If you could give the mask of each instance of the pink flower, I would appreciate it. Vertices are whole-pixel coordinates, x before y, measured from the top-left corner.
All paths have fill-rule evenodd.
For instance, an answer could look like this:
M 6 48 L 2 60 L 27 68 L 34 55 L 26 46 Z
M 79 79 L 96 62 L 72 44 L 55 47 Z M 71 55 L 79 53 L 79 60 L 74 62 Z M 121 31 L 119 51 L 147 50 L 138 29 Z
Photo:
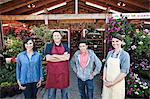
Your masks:
M 127 91 L 127 94 L 130 95 L 131 95 L 131 91 Z
M 130 81 L 128 81 L 128 84 L 130 84 Z
M 135 81 L 134 84 L 137 84 Z
M 131 91 L 134 89 L 131 87 L 130 90 Z

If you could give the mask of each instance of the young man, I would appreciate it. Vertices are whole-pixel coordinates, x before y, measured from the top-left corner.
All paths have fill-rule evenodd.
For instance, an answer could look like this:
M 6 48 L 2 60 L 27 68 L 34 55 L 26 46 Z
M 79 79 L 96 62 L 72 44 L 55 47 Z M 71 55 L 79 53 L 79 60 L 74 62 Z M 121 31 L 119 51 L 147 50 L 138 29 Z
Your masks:
M 57 89 L 61 89 L 61 99 L 68 99 L 68 91 L 67 89 L 69 85 L 69 65 L 68 61 L 70 57 L 68 45 L 67 47 L 67 44 L 62 44 L 61 42 L 62 36 L 60 32 L 61 31 L 54 31 L 52 35 L 53 41 L 53 43 L 49 44 L 47 44 L 46 49 L 46 61 L 48 61 L 47 68 L 46 86 L 46 87 L 48 90 L 48 99 L 56 99 L 56 93 Z
M 101 66 L 102 66 L 101 62 L 94 52 L 95 51 L 93 51 L 89 49 L 88 50 L 88 46 L 87 43 L 85 39 L 82 39 L 79 43 L 79 50 L 76 51 L 74 55 L 70 61 L 70 64 L 73 69 L 73 71 L 77 74 L 78 82 L 78 86 L 81 98 L 82 99 L 93 99 L 93 91 L 94 89 L 93 84 L 93 80 L 94 76 L 98 74 L 99 72 L 100 74 Z

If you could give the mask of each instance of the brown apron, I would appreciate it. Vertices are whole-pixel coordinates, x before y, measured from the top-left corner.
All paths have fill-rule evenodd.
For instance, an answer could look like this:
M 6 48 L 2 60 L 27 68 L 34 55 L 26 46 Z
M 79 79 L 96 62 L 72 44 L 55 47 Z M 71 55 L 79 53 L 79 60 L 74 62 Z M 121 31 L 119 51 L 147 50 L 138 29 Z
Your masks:
M 68 61 L 64 61 L 60 62 L 48 62 L 47 67 L 47 73 L 46 84 L 46 88 L 60 88 L 58 89 L 67 88 L 69 85 L 69 65 Z M 63 46 L 56 46 L 54 45 L 52 49 L 51 55 L 52 53 L 52 55 L 55 54 L 61 55 L 64 54 L 65 50 Z

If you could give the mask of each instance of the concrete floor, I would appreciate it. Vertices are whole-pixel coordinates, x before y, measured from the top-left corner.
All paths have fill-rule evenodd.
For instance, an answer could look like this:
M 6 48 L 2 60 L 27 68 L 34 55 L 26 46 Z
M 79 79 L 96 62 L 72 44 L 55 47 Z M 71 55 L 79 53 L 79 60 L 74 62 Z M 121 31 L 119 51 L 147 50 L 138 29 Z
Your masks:
M 73 71 L 72 70 L 71 68 L 70 71 L 70 80 L 69 95 L 69 99 L 80 99 L 78 88 L 77 83 L 77 78 Z M 101 95 L 100 97 L 101 93 L 101 83 L 99 77 L 99 75 L 97 75 L 94 79 L 94 99 L 101 99 Z M 44 88 L 40 88 L 38 91 L 37 95 L 38 99 L 47 99 L 47 90 Z M 18 94 L 20 95 L 16 95 L 12 97 L 7 97 L 2 99 L 24 99 L 24 95 L 22 94 Z M 61 99 L 60 96 L 61 92 L 60 94 L 60 90 L 57 90 L 57 98 L 55 99 Z
M 72 70 L 71 68 L 70 71 L 70 80 L 69 95 L 69 99 L 80 99 L 78 88 L 77 83 L 77 78 L 73 71 Z M 94 99 L 101 99 L 101 86 L 102 82 L 101 82 L 98 74 L 94 79 Z M 37 97 L 39 99 L 47 99 L 47 90 L 45 88 L 41 88 L 38 90 Z M 16 95 L 12 97 L 7 97 L 2 99 L 24 99 L 24 95 L 22 94 L 18 94 L 20 95 Z M 58 90 L 57 93 L 57 98 L 55 99 L 61 99 L 60 96 L 61 92 L 60 94 L 60 90 Z M 125 98 L 128 99 L 140 99 L 138 98 Z

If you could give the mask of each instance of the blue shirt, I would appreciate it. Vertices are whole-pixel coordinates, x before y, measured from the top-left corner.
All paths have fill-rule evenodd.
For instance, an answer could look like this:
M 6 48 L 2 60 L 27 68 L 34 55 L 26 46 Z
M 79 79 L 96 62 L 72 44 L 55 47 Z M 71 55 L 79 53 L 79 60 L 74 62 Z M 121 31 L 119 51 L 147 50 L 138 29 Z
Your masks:
M 19 53 L 17 57 L 16 70 L 16 79 L 20 81 L 21 84 L 25 84 L 34 82 L 38 82 L 40 79 L 41 78 L 43 77 L 42 70 L 42 60 L 41 56 L 38 52 L 34 52 L 30 60 L 29 58 L 26 51 L 22 51 L 24 52 Z
M 122 73 L 128 74 L 129 73 L 130 63 L 130 57 L 128 53 L 122 49 L 120 53 L 120 58 L 119 56 L 120 62 L 120 68 Z M 113 56 L 113 54 L 114 50 L 110 51 L 109 51 L 107 56 L 106 59 L 105 65 L 107 68 L 106 63 L 108 58 Z

